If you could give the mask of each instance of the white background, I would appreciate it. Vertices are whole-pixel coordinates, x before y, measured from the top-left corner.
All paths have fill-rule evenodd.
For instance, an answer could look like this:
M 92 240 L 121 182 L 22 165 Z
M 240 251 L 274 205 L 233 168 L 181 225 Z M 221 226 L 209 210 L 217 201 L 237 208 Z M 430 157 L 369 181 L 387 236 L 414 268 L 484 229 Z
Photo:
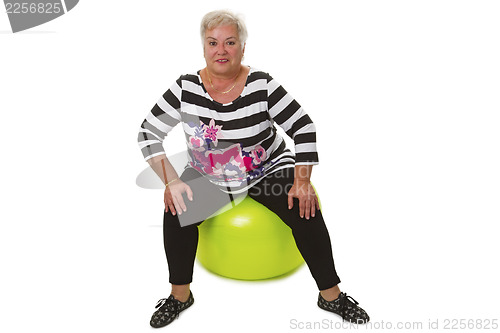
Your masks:
M 135 178 L 146 166 L 136 142 L 138 129 L 147 112 L 180 74 L 192 72 L 205 66 L 198 31 L 200 18 L 211 9 L 228 8 L 245 15 L 249 32 L 244 63 L 269 72 L 302 104 L 317 126 L 320 164 L 314 168 L 313 181 L 319 193 L 330 234 L 341 289 L 354 297 L 368 311 L 374 324 L 404 322 L 438 321 L 441 328 L 446 319 L 497 319 L 499 306 L 498 235 L 500 193 L 500 98 L 500 5 L 495 1 L 331 1 L 232 1 L 228 4 L 205 1 L 86 1 L 55 21 L 12 35 L 6 13 L 0 15 L 0 103 L 2 159 L 0 176 L 2 197 L 0 244 L 1 249 L 0 330 L 6 332 L 150 332 L 149 320 L 158 299 L 169 295 L 168 272 L 163 250 L 161 226 L 164 193 L 137 187 Z M 317 288 L 306 266 L 284 279 L 255 283 L 235 281 L 211 275 L 197 263 L 192 288 L 197 302 L 164 331 L 273 332 L 295 331 L 292 319 L 302 323 L 329 320 L 340 325 L 341 319 L 316 307 Z M 182 138 L 172 133 L 164 144 L 170 153 L 182 150 Z M 333 331 L 329 325 L 319 331 Z

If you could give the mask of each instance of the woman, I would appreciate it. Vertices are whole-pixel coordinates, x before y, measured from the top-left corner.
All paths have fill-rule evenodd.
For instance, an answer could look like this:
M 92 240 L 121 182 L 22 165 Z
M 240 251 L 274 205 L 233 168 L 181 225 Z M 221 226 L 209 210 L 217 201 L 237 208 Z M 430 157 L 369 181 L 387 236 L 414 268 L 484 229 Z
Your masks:
M 312 166 L 318 163 L 315 128 L 311 120 L 296 101 L 268 74 L 242 64 L 247 34 L 243 21 L 228 11 L 215 11 L 205 15 L 201 24 L 201 31 L 206 67 L 195 74 L 182 75 L 159 100 L 143 122 L 138 139 L 143 155 L 165 184 L 164 241 L 172 289 L 169 297 L 159 301 L 150 323 L 152 327 L 162 327 L 169 324 L 194 302 L 190 287 L 198 239 L 198 225 L 227 202 L 228 194 L 232 197 L 245 193 L 277 214 L 292 230 L 297 246 L 308 266 L 319 290 L 318 307 L 339 314 L 344 320 L 365 324 L 370 318 L 356 301 L 339 290 L 340 280 L 335 270 L 329 235 L 323 219 L 315 192 L 310 182 Z M 188 147 L 190 162 L 180 177 L 167 159 L 161 143 L 167 134 L 177 123 L 182 123 Z M 276 131 L 275 122 L 295 141 L 295 155 L 285 147 L 283 139 Z M 277 187 L 290 191 L 273 191 L 271 195 L 266 188 Z

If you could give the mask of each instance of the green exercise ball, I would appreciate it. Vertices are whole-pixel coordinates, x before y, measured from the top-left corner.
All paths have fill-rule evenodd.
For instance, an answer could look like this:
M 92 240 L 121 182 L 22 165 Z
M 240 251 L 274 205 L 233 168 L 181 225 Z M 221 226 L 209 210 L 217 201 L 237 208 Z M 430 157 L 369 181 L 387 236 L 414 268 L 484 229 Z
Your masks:
M 234 279 L 249 280 L 258 280 L 272 278 L 288 273 L 301 265 L 304 261 L 296 246 L 291 230 L 277 215 L 261 204 L 249 197 L 246 197 L 230 209 L 231 203 L 221 209 L 222 213 L 216 214 L 206 220 L 199 226 L 199 239 L 197 257 L 200 263 L 208 270 L 219 275 Z

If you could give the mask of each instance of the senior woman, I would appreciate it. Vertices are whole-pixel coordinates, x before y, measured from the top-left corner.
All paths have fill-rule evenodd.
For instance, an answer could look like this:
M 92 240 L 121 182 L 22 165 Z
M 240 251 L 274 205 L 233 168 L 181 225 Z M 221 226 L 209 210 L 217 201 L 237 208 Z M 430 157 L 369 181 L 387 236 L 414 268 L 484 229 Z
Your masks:
M 319 290 L 317 305 L 323 309 L 337 314 L 347 321 L 365 324 L 370 318 L 353 298 L 340 291 L 338 285 L 340 281 L 335 269 L 329 234 L 322 216 L 316 194 L 310 182 L 312 166 L 319 163 L 316 145 L 315 125 L 299 104 L 269 74 L 242 64 L 247 34 L 244 22 L 229 11 L 214 11 L 205 15 L 201 23 L 201 33 L 206 67 L 192 74 L 183 75 L 163 94 L 142 123 L 138 138 L 140 147 L 145 159 L 166 185 L 164 196 L 165 207 L 163 223 L 164 244 L 169 270 L 170 296 L 159 301 L 149 323 L 154 327 L 162 327 L 169 324 L 195 302 L 190 288 L 198 239 L 198 225 L 228 202 L 228 196 L 233 199 L 244 193 L 276 213 L 291 229 L 298 248 L 308 266 Z M 162 144 L 167 133 L 179 123 L 183 124 L 190 160 L 180 177 L 166 157 Z M 275 122 L 294 140 L 295 154 L 286 148 L 284 140 L 276 131 Z M 265 191 L 266 187 L 275 189 L 276 185 L 288 191 Z

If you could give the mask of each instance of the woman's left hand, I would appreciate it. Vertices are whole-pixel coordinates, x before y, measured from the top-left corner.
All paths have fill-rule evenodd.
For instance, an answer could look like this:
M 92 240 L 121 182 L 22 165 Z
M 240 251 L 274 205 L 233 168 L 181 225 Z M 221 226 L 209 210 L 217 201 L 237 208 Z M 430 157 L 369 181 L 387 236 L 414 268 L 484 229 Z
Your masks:
M 292 210 L 293 204 L 293 198 L 299 198 L 299 213 L 301 218 L 305 216 L 307 220 L 310 216 L 315 217 L 315 212 L 320 209 L 318 200 L 317 196 L 313 187 L 309 181 L 301 181 L 296 179 L 292 187 L 288 193 L 288 208 Z

